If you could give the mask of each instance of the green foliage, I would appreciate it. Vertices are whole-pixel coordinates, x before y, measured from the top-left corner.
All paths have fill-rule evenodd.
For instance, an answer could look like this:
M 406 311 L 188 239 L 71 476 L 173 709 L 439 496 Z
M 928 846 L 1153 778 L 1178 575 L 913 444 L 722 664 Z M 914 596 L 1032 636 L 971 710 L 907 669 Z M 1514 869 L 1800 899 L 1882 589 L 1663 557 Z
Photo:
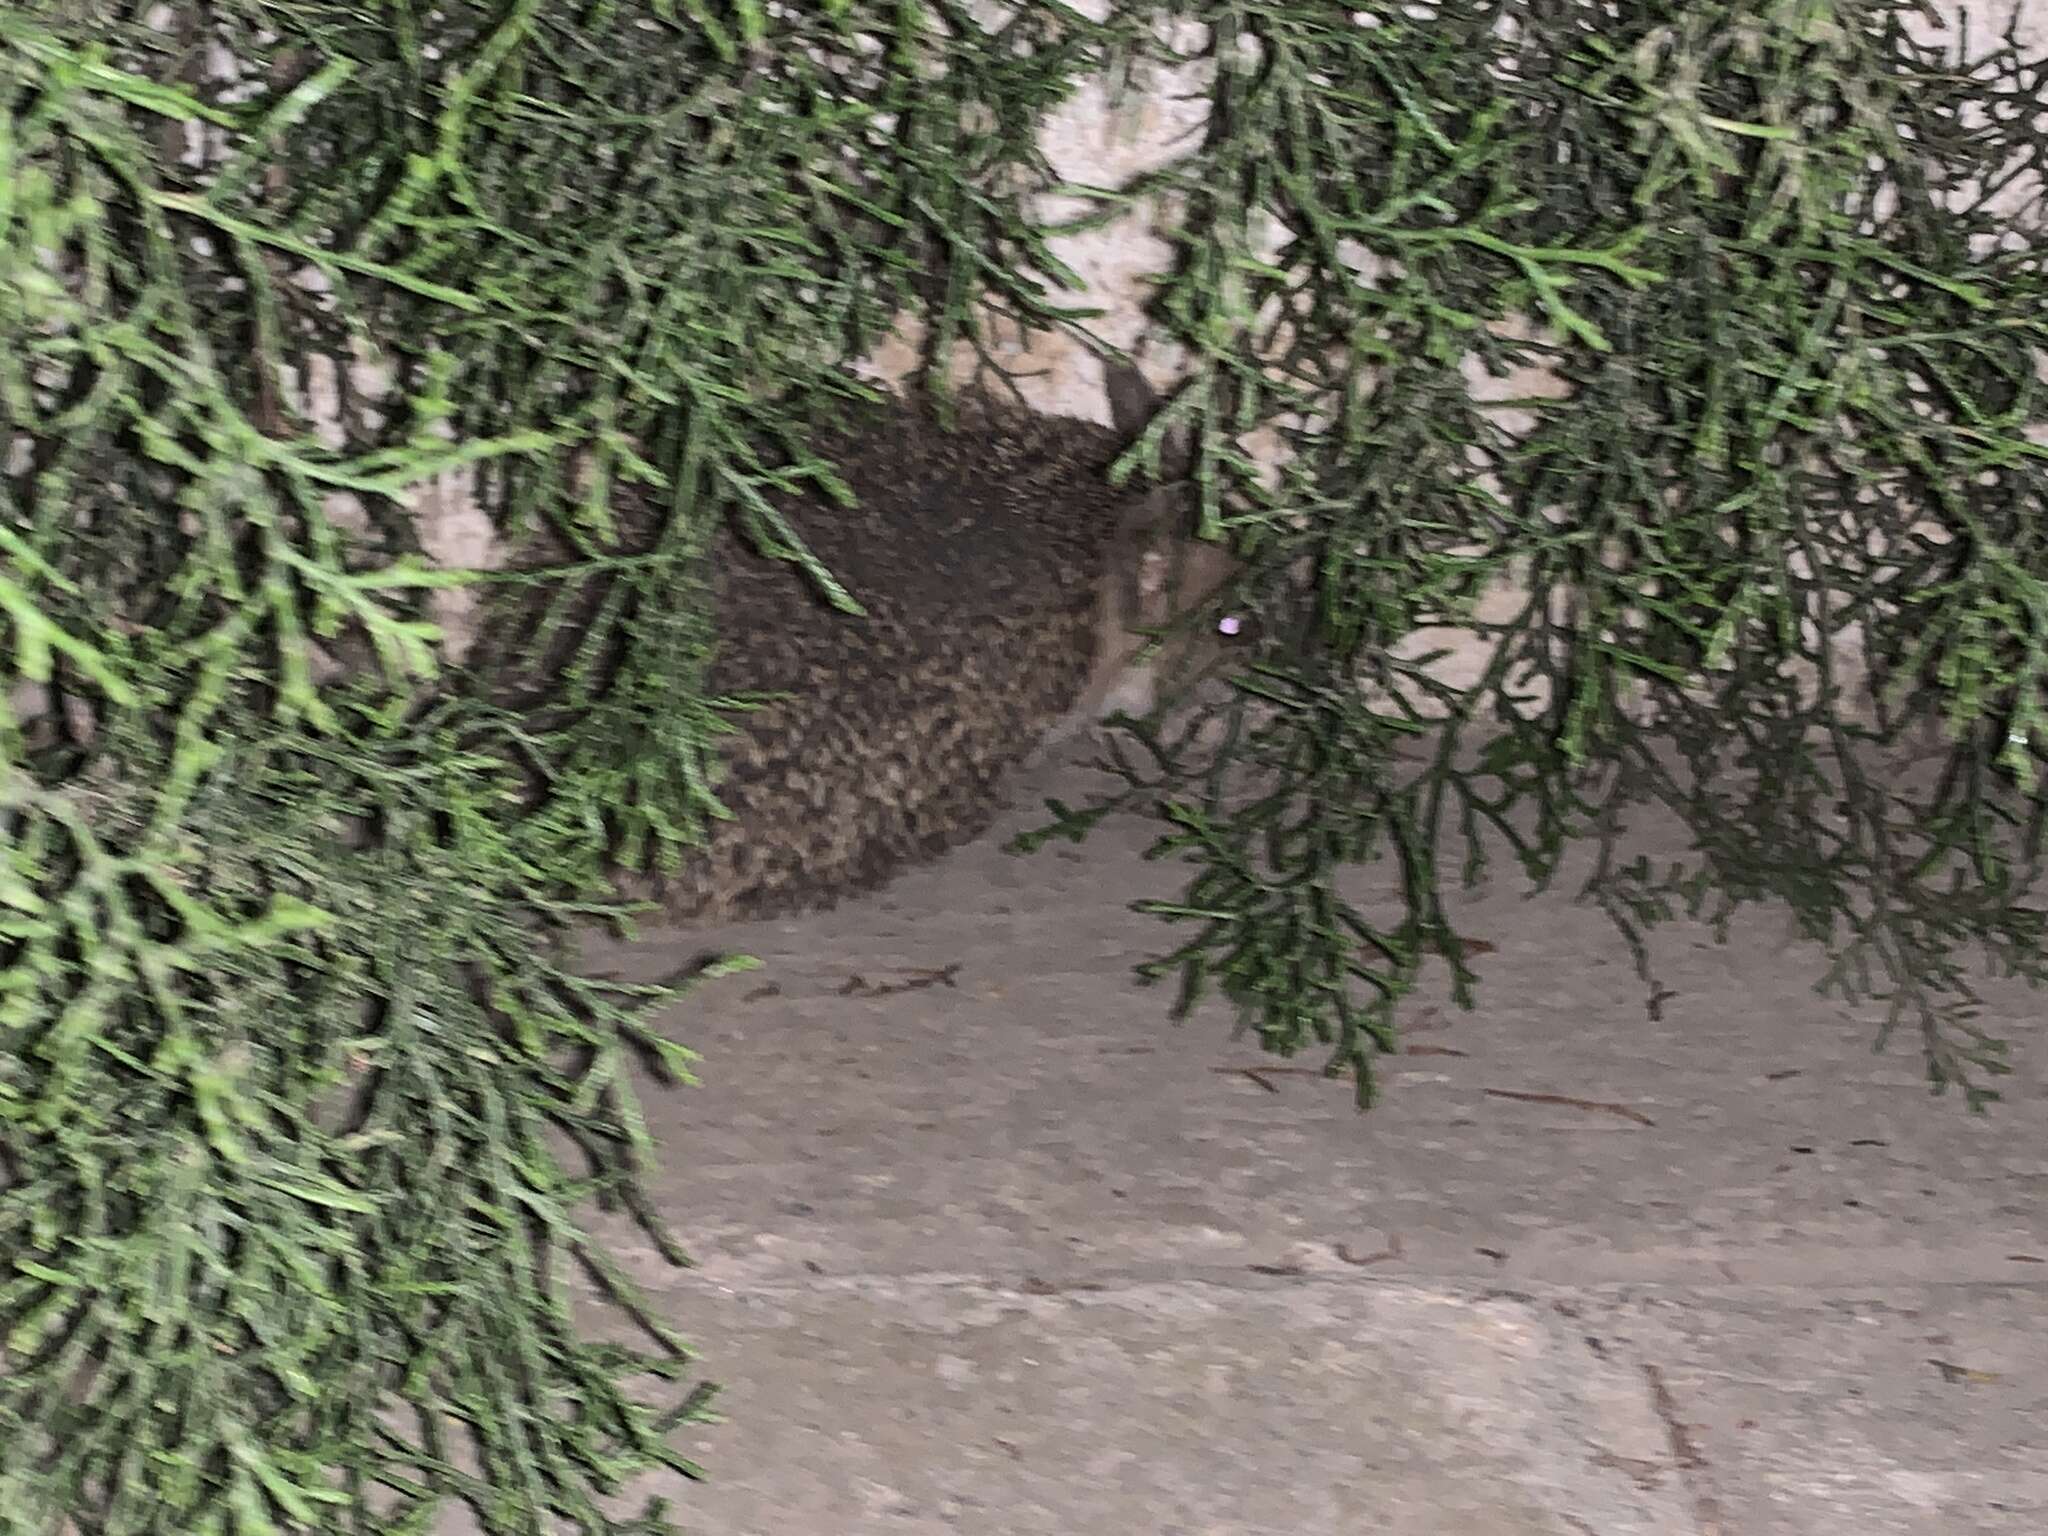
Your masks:
M 639 1191 L 652 1154 L 628 1076 L 636 1058 L 675 1078 L 690 1056 L 642 1021 L 668 993 L 577 978 L 565 944 L 605 903 L 607 850 L 672 856 L 710 812 L 719 703 L 701 696 L 711 637 L 696 559 L 715 518 L 735 514 L 762 544 L 815 568 L 766 495 L 831 477 L 804 444 L 810 420 L 858 391 L 842 365 L 910 307 L 946 342 L 980 336 L 976 296 L 1040 321 L 1061 319 L 1030 270 L 1061 276 L 1021 209 L 1043 177 L 1030 129 L 1070 85 L 1089 27 L 1041 7 L 990 39 L 936 6 L 461 3 L 422 8 L 235 0 L 144 10 L 95 0 L 31 0 L 0 15 L 0 657 L 0 1451 L 0 1529 L 25 1533 L 422 1532 L 460 1501 L 492 1532 L 665 1530 L 663 1512 L 615 1513 L 636 1473 L 688 1472 L 665 1437 L 706 1405 L 688 1357 L 577 1223 L 590 1201 L 631 1210 L 677 1263 Z M 451 666 L 434 600 L 465 583 L 429 545 L 468 475 L 499 539 L 568 550 L 548 589 L 583 625 L 539 695 L 513 698 Z M 599 1346 L 580 1334 L 576 1274 L 645 1325 L 646 1347 Z M 628 555 L 606 494 L 622 478 L 653 488 L 665 521 Z
M 1153 909 L 1194 933 L 1146 974 L 1181 975 L 1184 1001 L 1215 983 L 1283 1054 L 1321 1041 L 1369 1099 L 1372 1064 L 1428 954 L 1446 958 L 1463 999 L 1470 981 L 1443 905 L 1457 838 L 1468 879 L 1503 850 L 1540 884 L 1586 836 L 1601 850 L 1589 891 L 1619 921 L 1650 981 L 1642 927 L 1682 907 L 1723 920 L 1741 902 L 1783 901 L 1832 958 L 1824 985 L 1918 1027 L 1930 1080 L 1983 1102 L 2003 1048 L 1977 1031 L 1964 950 L 2041 981 L 2042 688 L 2048 660 L 2048 451 L 2026 431 L 2048 418 L 2040 359 L 2048 334 L 2041 60 L 2004 38 L 1913 40 L 1919 7 L 1890 0 L 1734 0 L 1597 6 L 1563 0 L 1310 7 L 1279 1 L 1169 7 L 1207 25 L 1215 110 L 1205 143 L 1137 188 L 1184 198 L 1183 260 L 1154 313 L 1199 365 L 1168 411 L 1195 431 L 1208 513 L 1245 545 L 1252 568 L 1234 601 L 1261 614 L 1264 640 L 1212 745 L 1150 737 L 1121 756 L 1131 798 L 1152 799 L 1169 825 L 1154 852 L 1195 866 L 1184 896 Z M 1697 854 L 1668 872 L 1617 858 L 1632 813 L 1648 805 L 1682 817 Z M 1428 672 L 1411 637 L 1429 625 L 1464 625 L 1491 642 L 1490 664 L 1464 683 Z M 1390 858 L 1405 916 L 1378 925 L 1337 892 L 1345 865 Z M 1294 454 L 1277 489 L 1261 483 L 1241 436 L 1270 422 Z M 1495 378 L 1541 369 L 1566 387 L 1483 401 L 1469 359 Z M 1902 755 L 1930 736 L 1934 762 L 1906 773 Z
M 2041 224 L 1988 206 L 2011 169 L 2042 171 L 2041 66 L 2005 43 L 1969 69 L 1908 40 L 1903 3 L 1136 4 L 1096 23 L 1047 0 L 978 24 L 950 3 L 460 0 L 430 8 L 274 0 L 171 4 L 163 26 L 112 0 L 24 0 L 0 22 L 0 1520 L 8 1533 L 423 1532 L 455 1501 L 496 1532 L 665 1530 L 662 1510 L 617 1515 L 629 1478 L 683 1465 L 665 1436 L 706 1406 L 688 1357 L 578 1224 L 590 1201 L 628 1209 L 678 1262 L 640 1194 L 650 1148 L 628 1069 L 686 1076 L 689 1054 L 644 1023 L 666 993 L 577 977 L 566 944 L 606 904 L 605 858 L 674 858 L 718 809 L 703 549 L 726 515 L 844 601 L 768 498 L 836 482 L 806 437 L 862 390 L 845 367 L 908 309 L 941 357 L 991 324 L 1075 325 L 1033 198 L 1055 184 L 1035 131 L 1088 73 L 1143 58 L 1164 15 L 1208 24 L 1213 121 L 1186 159 L 1100 203 L 1177 190 L 1184 257 L 1156 312 L 1199 362 L 1169 413 L 1193 430 L 1207 512 L 1247 558 L 1233 601 L 1259 617 L 1258 660 L 1200 732 L 1137 727 L 1121 758 L 1192 881 L 1157 911 L 1194 929 L 1151 973 L 1222 988 L 1281 1052 L 1321 1041 L 1361 1090 L 1427 955 L 1460 956 L 1443 907 L 1451 836 L 1547 879 L 1583 834 L 1609 850 L 1591 887 L 1633 938 L 1672 908 L 1788 900 L 1849 990 L 1878 988 L 1920 1029 L 1932 1077 L 1980 1092 L 1997 1051 L 1971 1032 L 1965 942 L 2038 980 L 2042 615 Z M 429 545 L 465 475 L 500 542 L 562 557 L 494 580 L 537 590 L 544 620 L 483 680 L 452 663 L 435 604 L 467 585 Z M 1700 852 L 1671 873 L 1620 865 L 1610 850 L 1641 805 L 1684 816 Z M 1456 686 L 1428 672 L 1410 637 L 1432 623 L 1474 625 L 1497 643 L 1483 676 Z M 1345 868 L 1392 859 L 1406 917 L 1376 924 L 1337 892 Z M 579 1332 L 578 1269 L 649 1334 L 630 1352 Z M 1513 430 L 1465 367 L 1561 375 Z M 1242 445 L 1260 423 L 1280 424 L 1294 457 L 1268 485 Z M 1929 722 L 1949 732 L 1931 774 L 1900 776 L 1894 757 Z M 659 527 L 621 529 L 611 491 L 647 488 Z M 1530 595 L 1505 618 L 1479 601 L 1510 576 Z

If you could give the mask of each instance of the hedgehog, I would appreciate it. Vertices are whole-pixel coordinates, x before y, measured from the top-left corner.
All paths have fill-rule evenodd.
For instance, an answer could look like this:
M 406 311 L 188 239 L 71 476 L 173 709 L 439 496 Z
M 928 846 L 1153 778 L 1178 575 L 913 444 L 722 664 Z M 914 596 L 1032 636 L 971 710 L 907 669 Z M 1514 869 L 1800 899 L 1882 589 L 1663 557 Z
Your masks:
M 866 892 L 986 831 L 1001 808 L 1008 776 L 1112 712 L 1146 716 L 1160 700 L 1159 659 L 1146 660 L 1147 635 L 1201 609 L 1231 570 L 1223 548 L 1193 538 L 1189 505 L 1169 443 L 1166 484 L 1138 493 L 1111 487 L 1104 472 L 1149 419 L 1158 402 L 1134 367 L 1109 370 L 1115 427 L 1036 413 L 976 393 L 959 399 L 950 429 L 922 403 L 893 402 L 815 444 L 857 496 L 851 509 L 818 497 L 783 497 L 779 509 L 863 612 L 835 609 L 796 564 L 763 556 L 735 532 L 722 530 L 707 553 L 718 644 L 704 683 L 710 696 L 773 695 L 732 717 L 715 794 L 731 816 L 708 824 L 704 845 L 683 849 L 679 867 L 659 874 L 618 871 L 621 894 L 656 904 L 671 923 L 691 927 L 796 915 Z M 1170 652 L 1176 676 L 1228 647 L 1226 624 L 1197 652 L 1181 644 Z

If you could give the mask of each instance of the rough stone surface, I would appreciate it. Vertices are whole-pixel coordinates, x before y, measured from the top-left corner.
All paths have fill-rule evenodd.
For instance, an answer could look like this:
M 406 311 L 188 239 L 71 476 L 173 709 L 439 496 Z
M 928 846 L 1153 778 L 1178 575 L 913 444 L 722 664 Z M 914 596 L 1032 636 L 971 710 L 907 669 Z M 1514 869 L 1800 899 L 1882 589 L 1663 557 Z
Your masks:
M 1874 1017 L 1815 996 L 1818 957 L 1760 918 L 1723 946 L 1680 924 L 1656 943 L 1666 998 L 1654 1019 L 1620 942 L 1598 913 L 1496 881 L 1458 911 L 1461 932 L 1486 943 L 1476 1012 L 1421 998 L 1377 1110 L 1356 1115 L 1346 1086 L 1276 1066 L 1207 1009 L 1176 1030 L 1128 972 L 1164 935 L 1127 903 L 1174 890 L 1172 868 L 1139 860 L 1147 826 L 1112 822 L 1085 845 L 1014 858 L 997 846 L 1046 794 L 1079 795 L 1087 775 L 1057 760 L 1033 771 L 996 834 L 857 902 L 803 919 L 592 947 L 592 966 L 646 979 L 711 949 L 749 949 L 765 969 L 713 983 L 665 1021 L 671 1036 L 703 1051 L 700 1086 L 649 1098 L 664 1157 L 657 1194 L 700 1266 L 672 1272 L 627 1228 L 607 1229 L 668 1316 L 701 1343 L 728 1421 L 691 1433 L 712 1480 L 679 1492 L 689 1529 L 732 1536 L 865 1532 L 1399 1533 L 1403 1536 L 2029 1536 L 2048 1528 L 2048 1074 L 2036 998 L 1993 991 L 1989 1026 L 2016 1039 L 2010 1101 L 1982 1117 L 1925 1094 L 1910 1041 L 1873 1057 Z

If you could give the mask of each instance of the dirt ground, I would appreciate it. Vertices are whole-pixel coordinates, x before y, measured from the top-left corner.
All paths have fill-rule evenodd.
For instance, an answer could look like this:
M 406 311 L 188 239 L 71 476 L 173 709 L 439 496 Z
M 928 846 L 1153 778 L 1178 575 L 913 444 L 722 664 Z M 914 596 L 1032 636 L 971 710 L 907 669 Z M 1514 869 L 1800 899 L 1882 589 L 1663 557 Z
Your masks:
M 671 1035 L 703 1053 L 700 1087 L 649 1094 L 664 1161 L 656 1193 L 699 1267 L 674 1272 L 626 1228 L 615 1233 L 632 1267 L 726 1385 L 723 1423 L 690 1434 L 711 1481 L 677 1490 L 682 1522 L 707 1536 L 972 1532 L 1456 1536 L 2021 1536 L 2048 1530 L 2048 1064 L 2037 997 L 1994 993 L 2019 1060 L 2006 1102 L 1982 1117 L 1926 1092 L 1912 1041 L 1873 1056 L 1874 1016 L 1815 995 L 1819 958 L 1759 916 L 1725 947 L 1681 924 L 1656 943 L 1669 996 L 1653 1019 L 1621 941 L 1599 913 L 1500 879 L 1460 910 L 1463 931 L 1487 943 L 1476 1012 L 1420 999 L 1379 1109 L 1357 1115 L 1347 1086 L 1265 1057 L 1214 1008 L 1178 1028 L 1129 972 L 1165 935 L 1128 903 L 1175 890 L 1173 869 L 1141 862 L 1146 823 L 1110 823 L 1084 845 L 1015 858 L 999 847 L 1047 793 L 1079 794 L 1088 781 L 1070 758 L 1034 769 L 998 832 L 879 893 L 820 916 L 593 948 L 591 966 L 649 979 L 710 948 L 751 950 L 764 969 L 712 983 L 665 1020 Z

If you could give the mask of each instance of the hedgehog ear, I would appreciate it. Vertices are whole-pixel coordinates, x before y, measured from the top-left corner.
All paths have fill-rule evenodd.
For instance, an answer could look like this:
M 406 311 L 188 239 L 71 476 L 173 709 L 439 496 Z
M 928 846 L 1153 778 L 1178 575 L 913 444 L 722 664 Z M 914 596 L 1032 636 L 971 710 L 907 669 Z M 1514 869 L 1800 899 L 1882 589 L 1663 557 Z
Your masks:
M 1104 376 L 1112 423 L 1117 433 L 1129 444 L 1141 434 L 1161 404 L 1158 393 L 1139 369 L 1126 359 L 1105 359 Z
M 1143 434 L 1161 409 L 1162 401 L 1156 389 L 1135 365 L 1120 358 L 1105 361 L 1105 381 L 1113 426 L 1128 448 Z M 1167 430 L 1162 441 L 1159 481 L 1168 485 L 1186 478 L 1192 470 L 1191 438 L 1185 427 L 1177 425 Z

